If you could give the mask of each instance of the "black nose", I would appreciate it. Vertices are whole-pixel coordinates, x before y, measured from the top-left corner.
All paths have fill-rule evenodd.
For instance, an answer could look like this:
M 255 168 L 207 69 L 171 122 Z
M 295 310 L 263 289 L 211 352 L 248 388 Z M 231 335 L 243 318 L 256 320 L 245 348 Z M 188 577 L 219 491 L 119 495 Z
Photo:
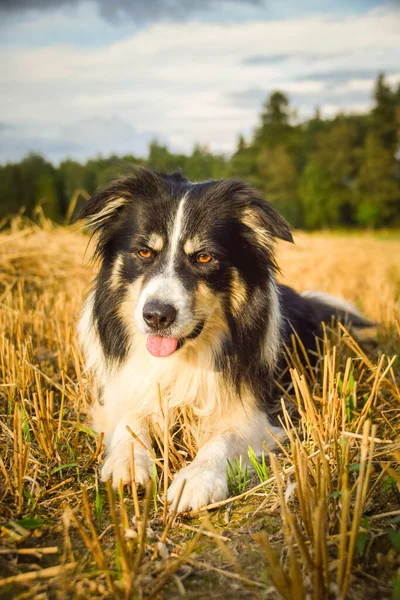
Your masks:
M 170 326 L 175 320 L 177 312 L 175 308 L 172 305 L 163 303 L 159 301 L 149 301 L 145 303 L 143 310 L 143 317 L 149 327 L 155 330 L 163 330 Z

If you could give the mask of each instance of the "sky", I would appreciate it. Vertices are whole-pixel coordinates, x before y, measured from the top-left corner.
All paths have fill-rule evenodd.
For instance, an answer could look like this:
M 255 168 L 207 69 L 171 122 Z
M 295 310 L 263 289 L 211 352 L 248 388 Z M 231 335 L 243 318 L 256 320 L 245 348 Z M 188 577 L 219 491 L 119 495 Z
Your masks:
M 213 151 L 229 154 L 234 151 L 239 134 L 249 137 L 256 126 L 263 103 L 271 92 L 278 89 L 287 93 L 300 121 L 310 117 L 318 106 L 323 117 L 331 117 L 339 112 L 360 113 L 371 108 L 373 83 L 378 73 L 383 71 L 392 85 L 400 83 L 400 0 L 171 0 L 0 0 L 0 162 L 17 161 L 32 150 L 57 163 L 67 157 L 83 160 L 100 155 L 133 153 L 145 157 L 150 140 L 156 138 L 175 152 L 190 152 L 196 143 L 206 145 Z

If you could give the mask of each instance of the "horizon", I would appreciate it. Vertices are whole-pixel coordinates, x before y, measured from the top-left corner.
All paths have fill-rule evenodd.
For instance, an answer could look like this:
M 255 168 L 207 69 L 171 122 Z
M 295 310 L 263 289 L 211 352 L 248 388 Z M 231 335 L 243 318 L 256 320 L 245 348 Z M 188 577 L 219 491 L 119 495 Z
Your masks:
M 220 156 L 229 162 L 238 149 L 240 137 L 244 138 L 246 145 L 250 145 L 254 144 L 255 136 L 257 129 L 257 125 L 260 126 L 261 114 L 264 105 L 270 97 L 269 95 L 260 105 L 257 115 L 258 120 L 255 125 L 252 131 L 246 136 L 239 132 L 234 146 L 230 152 L 213 152 L 208 143 L 200 144 L 195 141 L 192 147 L 185 152 L 173 149 L 166 143 L 156 137 L 150 139 L 144 152 L 140 154 L 136 154 L 130 151 L 120 153 L 112 151 L 107 154 L 102 153 L 101 150 L 95 154 L 84 157 L 78 157 L 69 155 L 56 159 L 47 156 L 42 152 L 34 150 L 29 150 L 19 159 L 15 161 L 10 160 L 2 161 L 0 157 L 0 166 L 5 166 L 8 164 L 17 164 L 30 156 L 39 156 L 57 168 L 64 162 L 73 161 L 83 165 L 91 161 L 103 160 L 107 161 L 114 157 L 120 160 L 130 157 L 137 160 L 147 162 L 149 158 L 152 144 L 156 144 L 160 147 L 165 147 L 171 156 L 177 156 L 181 155 L 187 157 L 192 156 L 196 149 L 204 150 L 214 155 L 215 157 Z M 342 111 L 330 116 L 323 117 L 318 113 L 318 118 L 323 121 L 332 122 L 336 119 L 351 117 L 368 117 L 369 111 L 373 108 L 372 101 L 371 106 L 366 109 L 365 112 L 353 113 Z M 301 127 L 310 121 L 316 118 L 317 109 L 319 113 L 319 106 L 315 107 L 314 114 L 299 120 L 296 115 L 296 107 L 290 101 L 290 96 L 286 95 L 289 101 L 289 107 L 293 112 L 295 116 L 290 118 L 290 123 L 292 127 Z M 274 90 L 270 93 L 280 92 L 280 90 Z M 373 87 L 371 90 L 371 98 L 373 93 Z M 92 119 L 93 124 L 97 119 Z M 377 78 L 381 74 L 377 73 Z

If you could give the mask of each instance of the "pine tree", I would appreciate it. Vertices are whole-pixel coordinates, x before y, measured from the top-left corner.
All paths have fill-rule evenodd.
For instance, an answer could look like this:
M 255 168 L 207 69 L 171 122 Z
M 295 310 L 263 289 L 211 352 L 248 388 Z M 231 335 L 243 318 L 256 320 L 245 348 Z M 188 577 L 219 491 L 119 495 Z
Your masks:
M 384 147 L 394 153 L 396 151 L 399 139 L 398 132 L 399 123 L 397 120 L 397 106 L 399 106 L 399 100 L 396 93 L 391 90 L 390 86 L 386 84 L 384 75 L 383 73 L 378 76 L 375 86 L 374 95 L 375 105 L 372 111 L 371 120 L 373 133 L 380 139 Z
M 338 197 L 330 176 L 319 161 L 314 157 L 308 163 L 301 176 L 298 191 L 303 210 L 305 228 L 314 229 L 331 227 L 337 227 L 340 223 L 340 208 L 337 202 Z
M 392 226 L 400 224 L 400 188 L 399 181 L 396 177 L 394 160 L 391 152 L 385 148 L 382 139 L 371 132 L 367 137 L 365 145 L 362 151 L 361 166 L 356 185 L 357 207 L 357 220 L 360 225 L 369 227 Z
M 261 150 L 257 158 L 257 165 L 260 176 L 263 182 L 263 187 L 267 200 L 271 202 L 284 217 L 294 226 L 301 226 L 301 209 L 299 197 L 297 192 L 298 180 L 298 175 L 295 163 L 290 154 L 282 144 L 273 149 L 265 148 Z
M 289 101 L 286 95 L 279 91 L 275 91 L 268 98 L 264 105 L 263 111 L 260 116 L 261 120 L 261 126 L 256 135 L 255 143 L 261 146 L 272 148 L 280 144 L 285 144 L 288 140 L 293 128 L 290 123 L 291 114 L 291 110 L 289 105 Z

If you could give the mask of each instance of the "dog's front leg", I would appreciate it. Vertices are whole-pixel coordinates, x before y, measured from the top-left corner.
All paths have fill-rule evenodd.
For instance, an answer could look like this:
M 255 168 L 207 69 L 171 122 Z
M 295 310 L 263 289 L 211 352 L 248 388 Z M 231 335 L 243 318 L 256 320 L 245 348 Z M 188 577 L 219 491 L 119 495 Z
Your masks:
M 138 484 L 145 485 L 151 477 L 151 473 L 153 462 L 150 453 L 143 448 L 133 437 L 127 429 L 127 425 L 148 449 L 151 450 L 151 439 L 148 428 L 144 420 L 140 419 L 137 414 L 130 412 L 122 416 L 112 430 L 106 433 L 105 446 L 106 444 L 106 459 L 102 468 L 101 475 L 102 482 L 112 478 L 113 487 L 118 488 L 121 481 L 125 484 L 131 481 L 130 459 L 131 453 L 131 446 L 133 443 L 134 449 L 135 480 Z
M 270 429 L 279 438 L 283 437 L 283 432 L 281 428 L 271 426 L 265 414 L 254 407 L 250 415 L 241 411 L 219 432 L 213 435 L 209 441 L 200 449 L 196 457 L 190 465 L 180 470 L 176 475 L 168 491 L 168 500 L 175 509 L 184 479 L 186 483 L 178 507 L 178 512 L 185 512 L 189 510 L 196 510 L 208 504 L 220 501 L 228 497 L 228 488 L 226 468 L 228 458 L 232 463 L 236 457 L 242 456 L 245 464 L 248 460 L 248 445 L 252 446 L 256 453 L 261 454 L 263 448 L 261 444 L 265 441 L 271 449 L 275 444 L 266 429 Z

